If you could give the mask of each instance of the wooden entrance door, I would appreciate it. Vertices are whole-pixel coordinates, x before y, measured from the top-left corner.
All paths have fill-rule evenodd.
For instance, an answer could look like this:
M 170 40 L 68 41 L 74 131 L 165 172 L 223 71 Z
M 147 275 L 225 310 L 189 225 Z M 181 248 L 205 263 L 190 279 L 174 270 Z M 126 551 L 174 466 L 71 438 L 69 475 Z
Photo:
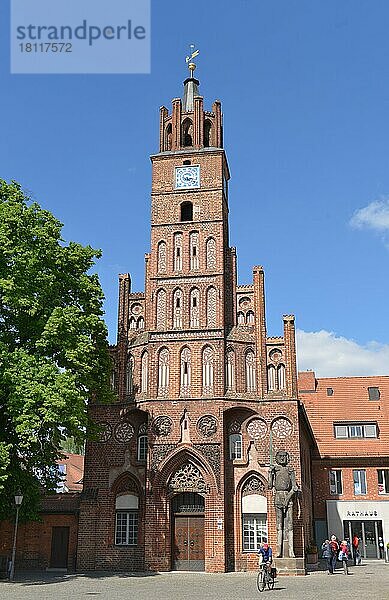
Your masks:
M 204 515 L 198 515 L 191 516 L 183 515 L 175 515 L 174 520 L 173 555 L 173 566 L 174 570 L 202 571 L 205 569 L 204 556 L 205 558 L 204 547 Z
M 50 568 L 67 568 L 68 564 L 68 556 L 69 534 L 69 527 L 53 527 L 52 530 L 51 555 L 50 562 Z

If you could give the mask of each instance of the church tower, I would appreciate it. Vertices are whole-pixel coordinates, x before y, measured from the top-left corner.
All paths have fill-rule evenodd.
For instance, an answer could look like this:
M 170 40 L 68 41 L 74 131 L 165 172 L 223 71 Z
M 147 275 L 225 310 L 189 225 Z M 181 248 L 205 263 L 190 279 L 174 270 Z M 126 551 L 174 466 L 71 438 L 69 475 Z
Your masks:
M 119 275 L 119 312 L 117 345 L 111 349 L 115 367 L 113 383 L 118 399 L 114 405 L 90 404 L 90 415 L 99 427 L 99 440 L 88 442 L 85 463 L 84 492 L 80 515 L 78 565 L 80 569 L 151 570 L 246 570 L 257 567 L 256 552 L 261 541 L 275 542 L 275 515 L 272 497 L 267 488 L 267 471 L 277 450 L 287 450 L 304 495 L 295 517 L 294 551 L 301 557 L 305 542 L 311 538 L 309 434 L 297 396 L 294 316 L 284 315 L 284 337 L 267 337 L 263 267 L 254 267 L 252 284 L 237 285 L 236 250 L 229 245 L 228 183 L 230 175 L 224 144 L 221 103 L 217 99 L 207 111 L 194 74 L 196 66 L 191 58 L 182 98 L 173 98 L 171 113 L 164 107 L 160 108 L 159 152 L 152 155 L 151 224 L 151 248 L 145 259 L 145 291 L 132 293 L 130 275 Z

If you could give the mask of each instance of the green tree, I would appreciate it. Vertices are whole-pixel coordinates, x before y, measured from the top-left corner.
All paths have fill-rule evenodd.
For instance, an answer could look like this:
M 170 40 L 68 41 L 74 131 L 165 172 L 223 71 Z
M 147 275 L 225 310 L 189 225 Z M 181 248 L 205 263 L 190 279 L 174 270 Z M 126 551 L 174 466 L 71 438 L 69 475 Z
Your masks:
M 38 498 L 42 489 L 46 491 L 54 489 L 56 484 L 55 462 L 66 439 L 72 438 L 76 446 L 82 446 L 87 433 L 91 429 L 87 414 L 87 403 L 92 397 L 104 402 L 112 398 L 109 383 L 111 364 L 108 348 L 106 327 L 103 318 L 103 294 L 97 275 L 89 272 L 101 252 L 72 242 L 66 244 L 61 237 L 62 224 L 50 213 L 28 198 L 17 183 L 0 180 L 0 519 L 11 513 L 13 495 L 19 487 L 24 494 L 23 508 L 25 519 L 36 516 Z

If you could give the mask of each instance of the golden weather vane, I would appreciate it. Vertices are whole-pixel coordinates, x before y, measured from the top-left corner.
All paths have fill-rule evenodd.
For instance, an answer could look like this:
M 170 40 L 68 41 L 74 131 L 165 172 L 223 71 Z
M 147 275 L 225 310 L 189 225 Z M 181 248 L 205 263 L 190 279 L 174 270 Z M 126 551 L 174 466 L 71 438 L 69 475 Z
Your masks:
M 191 43 L 190 48 L 190 55 L 186 57 L 185 61 L 186 61 L 187 65 L 190 72 L 190 76 L 193 77 L 194 70 L 196 69 L 196 64 L 192 60 L 198 56 L 200 52 L 199 50 L 195 50 L 195 45 Z

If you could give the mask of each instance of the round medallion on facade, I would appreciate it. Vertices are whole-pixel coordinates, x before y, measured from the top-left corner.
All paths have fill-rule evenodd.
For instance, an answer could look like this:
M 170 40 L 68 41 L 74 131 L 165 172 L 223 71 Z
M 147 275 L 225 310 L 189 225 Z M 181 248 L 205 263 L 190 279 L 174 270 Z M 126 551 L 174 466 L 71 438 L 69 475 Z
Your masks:
M 137 303 L 131 306 L 131 312 L 136 315 L 140 313 L 141 311 L 141 304 Z
M 114 435 L 116 440 L 120 443 L 126 443 L 130 441 L 134 434 L 134 430 L 133 426 L 129 423 L 124 421 L 124 422 L 119 423 L 115 426 Z
M 165 416 L 160 416 L 155 419 L 153 423 L 153 430 L 155 434 L 155 435 L 165 437 L 169 435 L 171 433 L 172 429 L 172 421 L 169 417 Z
M 243 308 L 248 308 L 251 304 L 251 299 L 248 297 L 244 297 L 239 300 L 239 306 Z
M 248 423 L 247 428 L 247 432 L 250 438 L 254 440 L 264 438 L 267 432 L 267 426 L 266 422 L 262 419 L 258 418 L 254 418 Z
M 280 361 L 282 357 L 282 352 L 278 349 L 276 348 L 272 350 L 271 351 L 269 354 L 269 358 L 274 362 L 278 362 Z
M 217 421 L 215 417 L 211 415 L 203 415 L 197 422 L 197 429 L 203 436 L 207 437 L 211 437 L 216 433 L 217 429 Z
M 98 437 L 99 441 L 104 443 L 109 441 L 109 440 L 112 436 L 112 428 L 110 424 L 105 422 L 98 425 L 100 430 L 99 432 L 99 436 Z
M 279 417 L 274 420 L 271 426 L 271 429 L 275 437 L 283 439 L 288 437 L 292 434 L 293 428 L 292 424 L 290 420 L 284 417 Z

